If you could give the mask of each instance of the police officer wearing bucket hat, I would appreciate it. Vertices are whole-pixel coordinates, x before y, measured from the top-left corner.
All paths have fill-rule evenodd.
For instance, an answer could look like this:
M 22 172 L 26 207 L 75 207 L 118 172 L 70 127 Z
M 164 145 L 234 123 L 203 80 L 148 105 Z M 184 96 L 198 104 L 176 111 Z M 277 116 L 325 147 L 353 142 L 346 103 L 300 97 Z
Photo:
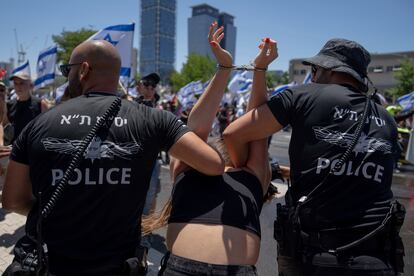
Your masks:
M 366 49 L 356 42 L 344 39 L 330 39 L 316 56 L 303 60 L 303 64 L 312 66 L 312 83 L 290 88 L 272 98 L 265 104 L 249 112 L 228 126 L 224 133 L 224 138 L 233 162 L 236 166 L 245 162 L 247 154 L 243 149 L 245 144 L 271 135 L 289 124 L 293 127 L 289 149 L 292 184 L 285 197 L 286 205 L 278 207 L 275 229 L 275 237 L 278 242 L 278 263 L 279 275 L 394 275 L 403 269 L 402 258 L 403 252 L 398 232 L 402 222 L 394 223 L 395 206 L 391 189 L 393 170 L 393 155 L 397 147 L 397 130 L 395 121 L 382 106 L 369 99 L 367 69 L 371 57 Z M 350 151 L 345 161 L 341 161 L 345 151 Z M 357 129 L 359 124 L 362 128 L 358 136 Z M 362 121 L 364 110 L 369 111 Z

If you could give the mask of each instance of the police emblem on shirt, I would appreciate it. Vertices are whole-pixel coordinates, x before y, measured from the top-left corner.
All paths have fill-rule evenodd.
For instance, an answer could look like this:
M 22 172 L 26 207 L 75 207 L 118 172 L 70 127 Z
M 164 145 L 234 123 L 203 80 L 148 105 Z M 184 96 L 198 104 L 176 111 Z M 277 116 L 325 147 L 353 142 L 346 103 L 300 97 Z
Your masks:
M 142 150 L 141 146 L 135 142 L 117 143 L 119 144 L 114 143 L 110 141 L 102 141 L 100 137 L 95 136 L 89 145 L 84 154 L 84 159 L 91 159 L 92 162 L 96 159 L 106 158 L 113 159 L 116 157 L 128 160 L 130 160 L 132 156 L 137 154 Z M 83 140 L 76 140 L 62 139 L 49 137 L 41 140 L 44 147 L 47 151 L 52 151 L 64 154 L 69 154 L 74 155 L 80 146 Z

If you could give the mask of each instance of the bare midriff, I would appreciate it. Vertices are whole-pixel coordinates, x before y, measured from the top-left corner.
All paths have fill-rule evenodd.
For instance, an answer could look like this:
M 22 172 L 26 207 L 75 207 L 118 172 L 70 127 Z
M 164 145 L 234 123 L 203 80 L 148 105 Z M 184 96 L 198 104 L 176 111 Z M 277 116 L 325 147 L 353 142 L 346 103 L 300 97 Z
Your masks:
M 234 227 L 225 225 L 217 225 L 185 223 L 172 223 L 168 225 L 167 236 L 167 245 L 172 254 L 182 257 L 198 261 L 212 264 L 229 265 L 255 265 L 258 259 L 260 248 L 260 238 L 255 234 L 251 232 Z

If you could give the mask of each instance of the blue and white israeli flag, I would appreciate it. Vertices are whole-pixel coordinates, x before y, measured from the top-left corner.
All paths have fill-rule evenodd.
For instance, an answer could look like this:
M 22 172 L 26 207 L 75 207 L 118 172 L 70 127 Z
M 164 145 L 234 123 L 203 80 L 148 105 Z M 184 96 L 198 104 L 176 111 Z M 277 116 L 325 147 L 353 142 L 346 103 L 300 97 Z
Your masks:
M 56 103 L 60 103 L 62 96 L 63 96 L 66 89 L 69 83 L 67 82 L 66 82 L 60 86 L 56 88 L 56 92 L 55 97 Z
M 280 93 L 289 88 L 297 85 L 295 81 L 291 82 L 292 83 L 277 86 L 271 93 L 271 97 L 272 97 Z
M 180 89 L 177 93 L 178 100 L 180 101 L 181 105 L 185 108 L 194 105 L 194 103 L 198 100 L 195 96 L 203 93 L 203 84 L 201 80 L 197 81 L 193 81 L 189 83 Z
M 183 87 L 177 92 L 177 96 L 180 97 L 185 98 L 192 95 L 198 95 L 202 93 L 203 91 L 203 84 L 201 80 L 197 81 L 193 81 L 189 83 Z
M 310 71 L 308 72 L 307 73 L 303 81 L 303 85 L 304 84 L 312 83 L 311 78 L 312 80 L 312 75 Z
M 12 71 L 12 76 L 17 74 L 26 75 L 30 77 L 31 76 L 30 71 L 29 61 L 27 60 L 26 62 L 16 68 Z
M 135 22 L 130 24 L 110 26 L 99 31 L 95 34 L 91 36 L 88 40 L 105 40 L 113 44 L 120 54 L 121 60 L 120 80 L 124 86 L 124 87 L 128 87 L 129 79 L 135 77 L 131 69 L 132 67 L 132 57 L 133 39 L 135 26 Z
M 37 63 L 37 78 L 34 83 L 34 90 L 37 90 L 53 82 L 55 78 L 55 70 L 57 55 L 57 46 L 52 46 L 40 52 Z
M 409 111 L 414 108 L 414 91 L 398 98 L 397 101 L 398 104 L 403 108 L 401 111 L 401 112 L 405 112 Z
M 252 81 L 253 83 L 252 76 L 252 72 L 250 71 L 244 71 L 240 73 L 236 73 L 229 83 L 228 85 L 228 89 L 231 93 L 236 94 L 242 94 L 251 91 L 252 87 Z

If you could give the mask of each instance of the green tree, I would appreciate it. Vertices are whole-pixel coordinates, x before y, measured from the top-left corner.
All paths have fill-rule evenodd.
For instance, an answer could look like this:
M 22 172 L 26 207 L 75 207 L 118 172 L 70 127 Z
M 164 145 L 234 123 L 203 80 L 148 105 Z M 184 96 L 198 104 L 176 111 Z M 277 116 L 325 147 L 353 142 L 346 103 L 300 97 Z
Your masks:
M 97 32 L 96 30 L 84 28 L 79 29 L 81 30 L 75 31 L 62 31 L 62 33 L 58 35 L 53 35 L 52 37 L 53 41 L 57 44 L 58 48 L 58 59 L 57 57 L 58 62 L 67 63 L 69 62 L 70 56 L 74 48 L 84 41 Z
M 396 87 L 390 89 L 389 92 L 396 97 L 399 97 L 404 95 L 414 90 L 414 67 L 413 62 L 409 59 L 407 58 L 402 61 L 401 66 L 401 70 L 394 72 L 394 76 L 397 81 L 398 82 Z
M 187 61 L 183 66 L 180 72 L 173 72 L 170 77 L 170 82 L 172 86 L 174 91 L 178 91 L 182 87 L 192 81 L 202 80 L 204 82 L 211 78 L 214 74 L 216 70 L 216 62 L 207 56 L 203 56 L 195 54 L 189 54 Z
M 267 73 L 266 74 L 266 81 L 267 87 L 272 88 L 282 84 L 288 84 L 289 82 L 289 76 L 287 71 L 286 71 L 280 76 L 275 74 Z

